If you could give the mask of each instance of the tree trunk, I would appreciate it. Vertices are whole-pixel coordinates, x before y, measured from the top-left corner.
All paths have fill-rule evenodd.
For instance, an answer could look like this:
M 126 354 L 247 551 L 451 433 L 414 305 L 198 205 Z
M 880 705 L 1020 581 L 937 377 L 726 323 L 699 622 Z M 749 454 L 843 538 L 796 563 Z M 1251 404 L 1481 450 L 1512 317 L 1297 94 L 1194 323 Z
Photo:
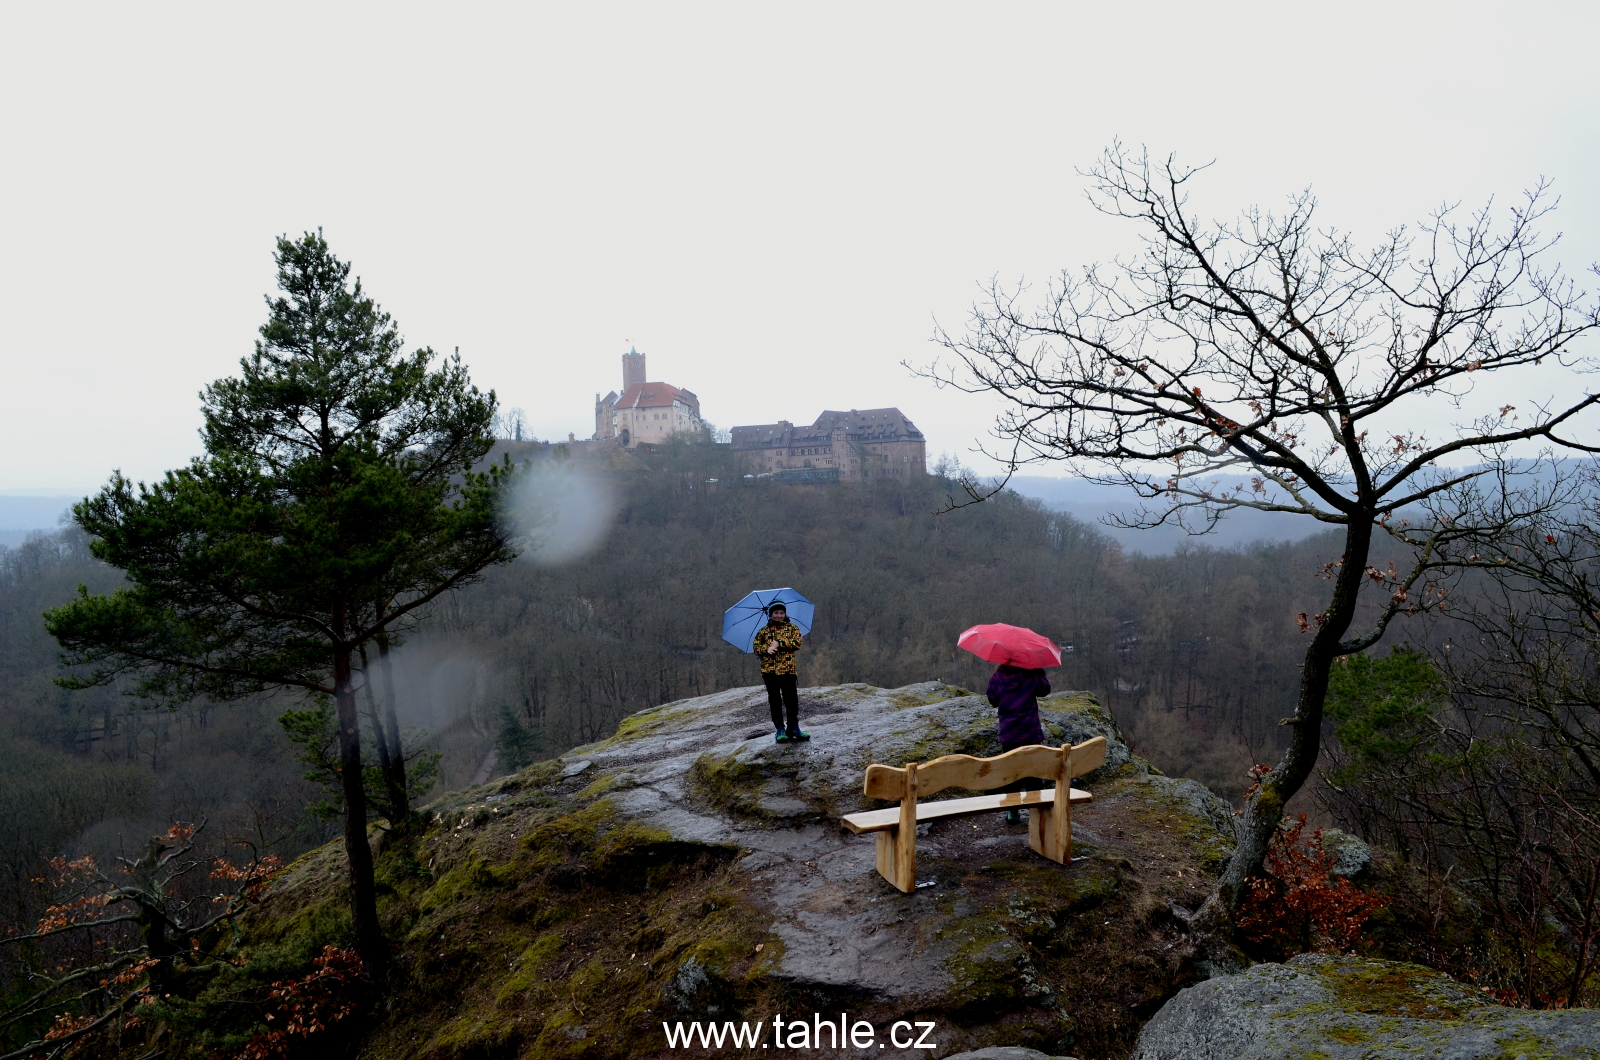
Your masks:
M 152 989 L 159 994 L 167 993 L 176 977 L 173 959 L 178 950 L 167 933 L 168 921 L 164 901 L 165 895 L 158 876 L 161 856 L 165 848 L 160 838 L 151 838 L 143 858 L 139 860 L 137 878 L 139 893 L 133 896 L 136 907 L 136 920 L 148 955 L 155 961 L 148 973 Z
M 1291 741 L 1279 763 L 1260 782 L 1234 821 L 1237 846 L 1213 892 L 1191 922 L 1194 949 L 1202 974 L 1224 974 L 1243 967 L 1244 961 L 1232 942 L 1233 922 L 1245 895 L 1245 881 L 1260 874 L 1269 843 L 1284 815 L 1285 806 L 1309 778 L 1319 756 L 1323 712 L 1331 666 L 1340 655 L 1339 645 L 1354 618 L 1361 581 L 1368 563 L 1373 528 L 1371 516 L 1360 512 L 1350 514 L 1344 553 L 1330 602 L 1305 653 L 1296 714 L 1283 722 L 1291 728 Z
M 352 683 L 352 652 L 347 646 L 335 649 L 334 671 L 341 765 L 340 773 L 345 803 L 345 841 L 351 881 L 351 903 L 357 949 L 370 974 L 379 975 L 386 962 L 386 952 L 377 914 L 373 858 L 367 837 L 367 808 L 362 772 L 359 718 Z

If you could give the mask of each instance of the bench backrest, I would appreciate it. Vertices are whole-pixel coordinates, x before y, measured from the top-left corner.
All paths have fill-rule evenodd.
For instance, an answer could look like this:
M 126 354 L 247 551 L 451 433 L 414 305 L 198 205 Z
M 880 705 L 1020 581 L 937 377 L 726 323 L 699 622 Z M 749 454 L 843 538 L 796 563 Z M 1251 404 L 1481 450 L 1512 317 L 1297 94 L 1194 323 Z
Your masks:
M 949 755 L 915 767 L 916 795 L 921 798 L 952 787 L 983 791 L 1003 786 L 1025 778 L 1070 781 L 1103 765 L 1106 754 L 1105 737 L 1096 737 L 1073 747 L 1053 748 L 1038 746 L 1023 747 L 993 758 L 981 758 L 965 755 Z M 863 790 L 867 797 L 891 800 L 902 800 L 907 794 L 907 779 L 911 772 L 908 768 L 873 764 L 868 767 Z

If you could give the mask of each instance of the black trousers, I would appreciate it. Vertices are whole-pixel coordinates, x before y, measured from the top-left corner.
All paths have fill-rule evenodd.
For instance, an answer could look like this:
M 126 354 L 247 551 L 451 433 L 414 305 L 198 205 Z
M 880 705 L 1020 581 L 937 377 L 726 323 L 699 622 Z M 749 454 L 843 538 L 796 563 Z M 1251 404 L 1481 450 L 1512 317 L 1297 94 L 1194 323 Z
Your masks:
M 1010 784 L 995 789 L 990 793 L 994 794 L 1040 790 L 1048 788 L 1054 788 L 1052 784 L 1040 778 L 1022 778 Z M 1011 743 L 1001 742 L 1002 754 L 1022 747 L 1035 745 L 1031 743 Z
M 790 732 L 799 732 L 798 711 L 797 674 L 773 674 L 763 673 L 762 677 L 767 691 L 773 724 L 775 728 L 783 728 Z

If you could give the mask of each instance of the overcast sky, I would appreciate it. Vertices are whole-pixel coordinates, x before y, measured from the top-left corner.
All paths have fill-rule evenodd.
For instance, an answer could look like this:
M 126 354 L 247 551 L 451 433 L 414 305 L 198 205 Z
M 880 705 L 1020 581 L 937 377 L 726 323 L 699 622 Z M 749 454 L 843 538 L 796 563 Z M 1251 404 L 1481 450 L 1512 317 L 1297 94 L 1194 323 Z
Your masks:
M 633 345 L 649 356 L 650 377 L 695 390 L 718 425 L 812 419 L 822 410 L 898 405 L 925 430 L 931 453 L 967 451 L 993 418 L 984 401 L 935 390 L 900 366 L 933 358 L 933 321 L 958 328 L 983 279 L 1036 279 L 1131 249 L 1135 232 L 1091 212 L 1078 174 L 1114 138 L 1193 161 L 1218 160 L 1199 190 L 1204 211 L 1223 217 L 1312 185 L 1328 220 L 1371 239 L 1447 200 L 1505 202 L 1544 175 L 1563 197 L 1561 259 L 1576 273 L 1599 256 L 1600 4 L 1584 3 L 815 3 L 798 4 L 7 4 L 0 12 L 0 207 L 5 222 L 0 282 L 0 489 L 92 490 L 115 467 L 147 479 L 197 452 L 197 391 L 249 352 L 273 283 L 273 237 L 319 227 L 416 345 L 460 349 L 477 382 L 526 410 L 539 437 L 591 432 L 593 394 L 620 386 L 619 355 Z

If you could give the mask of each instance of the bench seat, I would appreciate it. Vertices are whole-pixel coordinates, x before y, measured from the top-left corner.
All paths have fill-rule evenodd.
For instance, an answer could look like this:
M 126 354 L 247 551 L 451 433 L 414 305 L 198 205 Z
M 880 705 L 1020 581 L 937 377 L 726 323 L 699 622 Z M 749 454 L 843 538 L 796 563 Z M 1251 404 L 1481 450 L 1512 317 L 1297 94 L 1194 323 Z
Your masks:
M 1054 804 L 1056 792 L 1052 789 L 990 794 L 961 799 L 916 803 L 916 818 L 917 822 L 989 811 L 1026 808 L 1030 806 L 1050 806 Z M 900 806 L 862 812 L 845 816 L 841 820 L 845 827 L 858 835 L 888 830 L 897 826 L 900 820 Z M 1089 792 L 1072 787 L 1069 801 L 1075 804 L 1089 802 L 1093 798 Z

